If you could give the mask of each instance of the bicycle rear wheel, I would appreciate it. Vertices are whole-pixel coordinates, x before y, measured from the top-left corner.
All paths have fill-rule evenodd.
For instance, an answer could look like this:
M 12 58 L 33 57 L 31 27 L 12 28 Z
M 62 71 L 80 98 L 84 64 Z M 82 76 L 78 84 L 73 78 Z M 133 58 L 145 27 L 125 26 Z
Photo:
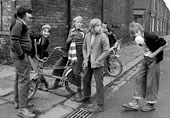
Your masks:
M 109 58 L 107 62 L 107 67 L 106 68 L 107 72 L 110 76 L 115 77 L 119 76 L 122 72 L 123 68 L 122 62 L 116 57 L 111 57 L 113 58 Z
M 28 99 L 31 99 L 35 94 L 37 90 L 38 86 L 38 81 L 36 79 L 32 79 L 29 84 L 29 90 L 28 95 Z
M 72 68 L 69 68 L 64 74 L 65 77 L 66 75 L 65 83 L 65 87 L 68 92 L 72 94 L 75 94 L 77 91 L 77 86 L 70 82 L 72 81 L 70 81 L 72 77 Z

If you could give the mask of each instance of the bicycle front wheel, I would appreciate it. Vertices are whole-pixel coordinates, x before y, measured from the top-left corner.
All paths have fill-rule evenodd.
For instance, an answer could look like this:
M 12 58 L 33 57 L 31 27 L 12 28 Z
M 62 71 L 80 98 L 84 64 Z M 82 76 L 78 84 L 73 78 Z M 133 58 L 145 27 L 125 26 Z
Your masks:
M 117 77 L 118 76 L 122 73 L 123 67 L 122 62 L 116 57 L 108 59 L 107 65 L 106 69 L 108 74 L 113 77 Z
M 37 90 L 38 86 L 38 81 L 34 79 L 32 79 L 29 83 L 29 88 L 28 97 L 26 98 L 30 99 L 34 96 Z
M 72 94 L 75 94 L 77 90 L 77 86 L 72 82 L 71 83 L 72 77 L 72 68 L 71 68 L 67 69 L 67 70 L 64 74 L 65 78 L 66 76 L 65 83 L 65 87 L 68 92 Z

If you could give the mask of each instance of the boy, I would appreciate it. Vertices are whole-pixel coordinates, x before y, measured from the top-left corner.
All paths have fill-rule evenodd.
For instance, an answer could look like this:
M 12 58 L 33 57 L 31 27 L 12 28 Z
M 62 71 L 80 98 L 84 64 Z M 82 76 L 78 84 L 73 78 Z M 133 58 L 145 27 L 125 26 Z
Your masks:
M 41 29 L 41 34 L 39 35 L 35 35 L 31 36 L 32 44 L 32 53 L 31 57 L 33 58 L 35 55 L 36 53 L 38 57 L 38 58 L 42 59 L 46 57 L 48 57 L 48 52 L 46 50 L 49 45 L 49 37 L 51 33 L 51 26 L 47 24 L 45 25 L 43 25 Z
M 104 94 L 103 75 L 103 70 L 104 62 L 105 58 L 109 55 L 109 41 L 105 34 L 103 32 L 102 34 L 101 20 L 96 18 L 90 21 L 89 28 L 89 33 L 86 34 L 83 45 L 83 58 L 84 56 L 83 65 L 84 72 L 83 83 L 83 90 L 84 96 L 81 100 L 80 102 L 87 102 L 90 100 L 91 92 L 91 86 L 92 74 L 94 74 L 94 78 L 95 78 L 97 94 L 96 95 L 97 104 L 95 107 L 91 108 L 88 109 L 89 112 L 91 112 L 95 113 L 104 111 Z
M 141 99 L 145 99 L 147 103 L 146 105 L 142 107 L 141 111 L 146 112 L 151 111 L 155 109 L 155 105 L 157 102 L 157 97 L 159 85 L 160 73 L 160 67 L 159 63 L 163 60 L 163 50 L 167 45 L 166 41 L 162 38 L 159 38 L 159 37 L 155 35 L 144 31 L 143 27 L 138 23 L 133 22 L 132 24 L 131 22 L 129 29 L 131 33 L 131 35 L 135 38 L 135 42 L 140 46 L 142 47 L 144 54 L 144 58 L 141 65 L 139 72 L 138 70 L 138 75 L 136 76 L 135 87 L 134 96 L 132 101 L 126 104 L 124 104 L 121 106 L 128 109 L 137 110 L 139 109 L 139 100 Z
M 19 113 L 18 115 L 25 117 L 35 117 L 35 114 L 30 111 L 29 108 L 33 105 L 28 105 L 28 96 L 30 77 L 30 63 L 28 59 L 28 55 L 30 55 L 32 46 L 31 43 L 31 39 L 27 36 L 29 36 L 28 26 L 27 25 L 30 20 L 32 16 L 32 10 L 30 7 L 26 6 L 23 6 L 19 7 L 16 14 L 15 13 L 15 18 L 12 22 L 10 28 L 10 36 L 11 47 L 10 56 L 13 62 L 15 67 L 16 75 L 14 86 L 14 97 L 15 109 L 19 109 Z

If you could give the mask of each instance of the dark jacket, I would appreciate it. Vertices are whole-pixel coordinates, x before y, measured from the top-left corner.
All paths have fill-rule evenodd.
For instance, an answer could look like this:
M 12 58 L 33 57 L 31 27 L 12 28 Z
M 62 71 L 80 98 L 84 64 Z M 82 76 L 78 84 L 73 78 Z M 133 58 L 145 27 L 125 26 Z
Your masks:
M 37 54 L 39 57 L 41 59 L 45 57 L 48 57 L 48 51 L 45 50 L 47 49 L 49 44 L 49 40 L 46 38 L 45 38 L 41 35 L 33 35 L 31 36 L 32 44 L 32 49 L 31 53 L 32 51 L 31 57 L 34 57 L 35 55 L 35 47 L 34 40 L 36 40 L 37 52 Z M 44 42 L 41 41 L 44 40 Z
M 165 42 L 164 38 L 160 38 L 156 35 L 151 33 L 145 32 L 144 31 L 144 36 L 145 42 L 147 46 L 151 52 L 155 52 L 156 50 L 162 46 L 166 45 L 166 40 Z M 163 60 L 163 51 L 162 51 L 156 55 L 157 63 L 158 63 Z
M 31 49 L 32 47 L 31 43 L 30 34 L 29 34 L 27 26 L 21 21 L 18 19 L 16 19 L 12 21 L 10 28 L 10 39 L 12 51 L 13 51 L 19 56 L 23 54 L 24 53 L 30 54 Z

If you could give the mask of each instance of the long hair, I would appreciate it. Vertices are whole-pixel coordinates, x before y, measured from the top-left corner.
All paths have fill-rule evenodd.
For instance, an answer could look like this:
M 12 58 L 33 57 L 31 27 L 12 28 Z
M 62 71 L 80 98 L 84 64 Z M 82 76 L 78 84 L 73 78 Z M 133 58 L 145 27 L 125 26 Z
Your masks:
M 101 20 L 97 18 L 95 18 L 91 20 L 89 24 L 89 32 L 91 32 L 96 33 L 94 31 L 94 27 L 99 24 L 101 24 Z

